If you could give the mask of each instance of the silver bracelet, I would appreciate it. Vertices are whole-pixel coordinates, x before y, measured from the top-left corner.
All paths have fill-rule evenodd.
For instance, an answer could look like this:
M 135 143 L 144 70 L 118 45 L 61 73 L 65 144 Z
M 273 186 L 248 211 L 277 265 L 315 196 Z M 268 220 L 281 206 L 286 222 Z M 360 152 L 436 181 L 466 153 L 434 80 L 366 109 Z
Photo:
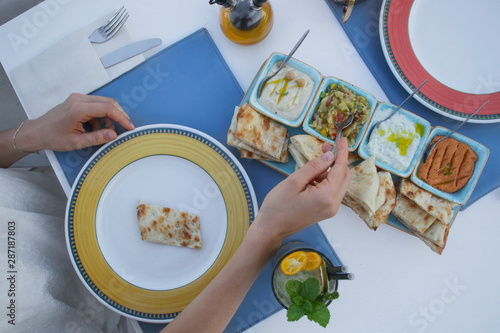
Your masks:
M 26 119 L 20 124 L 18 128 L 15 132 L 12 139 L 12 143 L 14 150 L 20 153 L 34 153 L 38 154 L 40 153 L 39 151 L 33 152 L 24 151 L 17 148 L 15 142 L 16 137 L 18 133 L 21 129 L 23 126 L 29 119 Z

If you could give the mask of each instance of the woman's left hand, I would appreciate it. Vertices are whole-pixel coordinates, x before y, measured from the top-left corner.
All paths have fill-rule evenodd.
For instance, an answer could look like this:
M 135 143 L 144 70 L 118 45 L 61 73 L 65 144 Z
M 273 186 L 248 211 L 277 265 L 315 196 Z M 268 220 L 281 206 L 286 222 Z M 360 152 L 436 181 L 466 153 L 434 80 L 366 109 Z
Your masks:
M 126 130 L 135 129 L 129 117 L 117 102 L 112 98 L 98 96 L 84 95 L 73 93 L 64 102 L 55 107 L 39 118 L 29 121 L 24 125 L 16 139 L 16 146 L 19 150 L 32 152 L 44 149 L 59 151 L 69 151 L 106 143 L 116 138 L 117 134 L 114 129 L 114 121 L 118 123 Z M 84 122 L 90 124 L 92 131 L 86 132 L 83 126 Z

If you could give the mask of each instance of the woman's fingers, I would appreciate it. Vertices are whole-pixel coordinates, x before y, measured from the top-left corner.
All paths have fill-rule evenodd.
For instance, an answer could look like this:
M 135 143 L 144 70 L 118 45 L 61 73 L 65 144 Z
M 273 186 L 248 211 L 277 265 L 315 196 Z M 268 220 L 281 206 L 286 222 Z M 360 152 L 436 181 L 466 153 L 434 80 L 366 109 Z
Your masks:
M 108 118 L 119 123 L 122 127 L 128 130 L 134 129 L 135 127 L 130 120 L 128 116 L 125 112 L 117 103 L 113 104 L 107 103 L 101 103 L 80 103 L 77 108 L 77 116 L 80 120 L 84 122 L 88 121 L 93 118 Z
M 345 176 L 345 170 L 348 169 L 347 164 L 348 160 L 348 156 L 349 150 L 346 138 L 341 138 L 338 143 L 336 160 L 332 167 L 332 168 L 328 174 L 328 179 L 331 181 L 337 181 Z
M 307 184 L 309 184 L 328 169 L 332 163 L 334 158 L 333 153 L 330 151 L 310 161 L 295 172 L 288 178 L 296 184 L 301 191 Z

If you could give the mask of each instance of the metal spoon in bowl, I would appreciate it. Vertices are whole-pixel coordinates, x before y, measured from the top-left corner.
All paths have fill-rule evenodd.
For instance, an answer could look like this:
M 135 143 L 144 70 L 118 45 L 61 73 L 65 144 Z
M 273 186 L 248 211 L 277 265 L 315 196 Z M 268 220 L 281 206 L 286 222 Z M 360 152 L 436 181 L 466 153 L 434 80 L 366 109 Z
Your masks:
M 407 101 L 417 93 L 420 89 L 428 80 L 427 79 L 421 83 L 402 103 L 391 113 L 385 118 L 375 123 L 376 124 L 369 129 L 367 136 L 367 143 L 371 139 L 371 135 L 374 129 L 383 122 L 387 120 L 393 116 Z
M 264 88 L 266 83 L 273 77 L 281 70 L 296 51 L 303 41 L 309 32 L 309 30 L 307 30 L 299 40 L 297 43 L 285 59 L 281 64 L 277 70 L 276 72 L 269 76 L 260 83 L 258 94 L 258 97 L 261 97 Z
M 354 114 L 351 114 L 349 117 L 341 122 L 334 122 L 334 124 L 337 129 L 337 131 L 335 141 L 332 150 L 334 157 L 335 159 L 337 155 L 337 148 L 339 139 L 340 141 L 341 134 L 343 129 L 349 126 L 353 122 Z
M 453 130 L 447 135 L 437 141 L 427 148 L 423 156 L 423 162 L 425 163 L 431 152 L 434 147 L 440 142 L 448 138 L 453 134 L 468 121 L 471 117 L 475 115 L 488 103 L 489 103 L 489 99 L 479 108 L 473 113 L 471 114 L 461 123 Z

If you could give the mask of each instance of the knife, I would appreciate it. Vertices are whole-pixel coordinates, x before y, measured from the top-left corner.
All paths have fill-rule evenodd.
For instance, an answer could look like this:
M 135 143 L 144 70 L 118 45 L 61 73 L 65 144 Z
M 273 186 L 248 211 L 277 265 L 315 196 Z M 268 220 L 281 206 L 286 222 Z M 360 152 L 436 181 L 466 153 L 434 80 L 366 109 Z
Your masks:
M 152 38 L 132 43 L 117 50 L 101 58 L 101 61 L 105 68 L 112 66 L 133 57 L 161 44 L 162 40 L 158 38 Z

